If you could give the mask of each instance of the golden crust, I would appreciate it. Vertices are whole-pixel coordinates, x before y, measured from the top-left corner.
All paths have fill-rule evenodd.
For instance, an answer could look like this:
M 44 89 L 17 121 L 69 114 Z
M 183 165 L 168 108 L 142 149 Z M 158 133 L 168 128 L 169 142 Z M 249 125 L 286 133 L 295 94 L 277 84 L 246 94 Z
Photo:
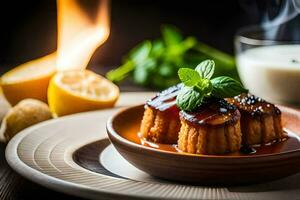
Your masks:
M 268 102 L 262 99 L 251 94 L 242 94 L 232 98 L 225 99 L 230 103 L 237 107 L 241 114 L 241 119 L 242 141 L 242 145 L 266 144 L 275 141 L 279 141 L 286 137 L 286 135 L 282 128 L 281 116 L 281 112 L 275 105 Z
M 243 136 L 242 141 L 244 145 L 264 144 L 280 140 L 286 137 L 286 135 L 282 128 L 281 119 L 281 115 L 267 115 L 259 117 L 253 117 L 248 114 L 242 114 L 241 121 L 241 125 Z
M 143 138 L 147 139 L 146 140 L 158 143 L 173 144 L 177 143 L 178 137 L 178 133 L 180 129 L 180 121 L 178 116 L 178 118 L 170 117 L 167 113 L 157 110 L 154 109 L 150 107 L 147 107 L 144 112 L 144 114 L 141 125 L 140 132 Z
M 241 137 L 240 123 L 239 121 L 233 125 L 215 126 L 194 126 L 182 119 L 181 122 L 181 128 L 179 134 L 178 147 L 181 151 L 189 153 L 198 154 L 222 154 L 230 152 L 235 152 L 240 150 L 241 144 Z

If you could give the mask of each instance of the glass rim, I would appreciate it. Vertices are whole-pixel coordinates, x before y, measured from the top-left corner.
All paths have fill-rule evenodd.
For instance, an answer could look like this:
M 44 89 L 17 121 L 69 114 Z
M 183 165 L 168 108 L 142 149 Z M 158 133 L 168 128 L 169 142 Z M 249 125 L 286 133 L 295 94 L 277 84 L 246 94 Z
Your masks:
M 285 44 L 300 44 L 300 40 L 289 40 L 263 39 L 259 39 L 248 37 L 244 34 L 251 32 L 260 31 L 264 31 L 261 26 L 257 25 L 252 25 L 250 26 L 246 26 L 239 29 L 235 35 L 235 40 L 237 43 L 237 40 L 241 43 L 252 45 L 267 45 L 280 44 L 284 45 Z

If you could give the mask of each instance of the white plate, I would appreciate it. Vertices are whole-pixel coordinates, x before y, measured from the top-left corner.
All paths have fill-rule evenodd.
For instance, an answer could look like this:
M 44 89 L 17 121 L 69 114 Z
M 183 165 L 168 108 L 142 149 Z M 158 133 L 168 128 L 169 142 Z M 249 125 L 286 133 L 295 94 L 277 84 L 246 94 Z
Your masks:
M 300 194 L 300 174 L 277 181 L 269 183 L 249 186 L 233 187 L 228 188 L 222 187 L 207 187 L 186 185 L 174 183 L 169 183 L 149 176 L 131 166 L 114 151 L 108 146 L 98 158 L 109 171 L 120 176 L 114 176 L 107 173 L 97 173 L 89 170 L 82 167 L 74 161 L 73 154 L 76 150 L 85 145 L 99 140 L 107 138 L 105 127 L 107 118 L 120 109 L 120 107 L 143 103 L 147 99 L 154 95 L 151 93 L 123 93 L 117 108 L 113 109 L 78 114 L 64 117 L 44 122 L 23 131 L 11 140 L 6 149 L 6 159 L 11 167 L 23 176 L 37 183 L 54 190 L 86 198 L 99 199 L 287 199 L 285 198 L 293 199 L 298 198 Z M 122 168 L 122 171 L 115 167 L 119 164 Z M 108 160 L 111 155 L 112 164 Z

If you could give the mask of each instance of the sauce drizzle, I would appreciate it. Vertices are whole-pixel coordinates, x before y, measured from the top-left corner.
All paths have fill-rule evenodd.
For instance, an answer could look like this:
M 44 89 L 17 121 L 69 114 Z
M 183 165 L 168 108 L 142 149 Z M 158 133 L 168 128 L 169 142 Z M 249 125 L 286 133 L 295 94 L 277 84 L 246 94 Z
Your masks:
M 178 84 L 176 85 L 171 87 L 159 93 L 154 97 L 146 102 L 146 106 L 149 106 L 157 110 L 161 111 L 165 111 L 169 109 L 173 109 L 175 107 L 178 109 L 176 105 L 176 98 L 180 90 L 183 86 L 183 84 Z
M 187 122 L 191 123 L 195 125 L 222 125 L 233 124 L 237 122 L 240 117 L 240 113 L 239 112 L 235 106 L 230 104 L 226 101 L 223 99 L 210 98 L 207 102 L 205 102 L 196 110 L 192 112 L 180 111 L 180 117 L 187 121 Z
M 252 116 L 257 117 L 264 115 L 279 115 L 282 113 L 281 112 L 275 105 L 270 103 L 266 101 L 261 98 L 251 94 L 247 93 L 248 94 L 242 94 L 237 96 L 233 98 L 228 98 L 227 101 L 232 104 L 238 107 L 238 109 L 242 112 L 246 112 L 251 114 Z
M 287 134 L 287 138 L 283 140 L 263 145 L 253 145 L 250 150 L 249 147 L 242 147 L 240 152 L 229 153 L 222 155 L 218 156 L 247 156 L 264 155 L 269 154 L 280 153 L 298 149 L 300 148 L 300 136 L 293 132 L 286 129 L 284 130 Z M 140 137 L 139 133 L 139 123 L 138 121 L 131 124 L 135 124 L 121 131 L 123 137 L 128 140 L 137 144 L 156 149 L 166 151 L 173 152 L 181 154 L 181 153 L 185 154 L 187 153 L 179 151 L 176 144 L 163 144 L 150 142 Z M 200 156 L 202 155 L 198 154 Z

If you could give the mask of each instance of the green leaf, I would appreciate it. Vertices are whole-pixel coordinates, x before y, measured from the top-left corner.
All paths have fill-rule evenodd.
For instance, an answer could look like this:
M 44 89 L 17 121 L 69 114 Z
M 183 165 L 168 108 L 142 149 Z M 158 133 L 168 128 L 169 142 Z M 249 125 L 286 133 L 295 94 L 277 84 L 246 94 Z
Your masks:
M 177 67 L 168 63 L 162 63 L 159 68 L 158 70 L 158 74 L 165 77 L 171 77 L 173 76 L 174 78 L 174 71 L 175 73 L 177 72 L 173 69 Z M 175 76 L 176 78 L 176 75 Z
M 178 71 L 178 75 L 180 79 L 184 84 L 185 86 L 192 87 L 198 84 L 202 79 L 199 73 L 192 69 L 188 68 L 180 68 Z
M 226 76 L 221 76 L 211 80 L 212 86 L 213 86 L 212 95 L 219 98 L 233 97 L 242 93 L 245 93 L 249 91 L 243 87 L 240 82 L 236 81 L 236 80 Z
M 163 40 L 155 40 L 154 42 L 153 40 L 152 46 L 151 53 L 150 51 L 150 56 L 158 58 L 164 53 L 165 49 L 164 45 L 162 41 Z
M 210 79 L 213 75 L 214 74 L 215 64 L 213 60 L 206 60 L 202 62 L 195 68 L 196 71 L 201 74 L 203 78 Z
M 165 48 L 165 57 L 168 59 L 172 60 L 180 58 L 182 59 L 185 53 L 190 50 L 196 45 L 197 41 L 196 39 L 192 37 L 189 37 L 187 38 L 181 42 L 176 44 L 170 45 Z
M 145 85 L 147 82 L 148 73 L 147 69 L 140 67 L 139 67 L 135 69 L 133 75 L 133 80 L 137 83 L 141 85 Z
M 146 59 L 147 59 L 150 53 L 152 46 L 150 41 L 147 40 L 138 45 L 133 49 L 130 51 L 129 55 L 129 59 L 133 61 L 136 64 L 138 64 L 142 62 Z
M 162 34 L 164 41 L 168 47 L 169 46 L 175 45 L 179 43 L 183 40 L 183 37 L 179 31 L 175 26 L 169 25 L 164 25 L 162 28 Z
M 183 87 L 185 88 L 182 88 L 177 96 L 176 101 L 177 104 L 180 109 L 186 111 L 192 111 L 198 107 L 202 103 L 204 96 L 204 95 L 188 87 Z
M 153 70 L 154 70 L 156 65 L 156 61 L 154 59 L 148 58 L 138 65 L 136 67 L 133 74 L 133 78 L 136 83 L 138 83 L 142 85 L 146 85 L 149 80 L 150 75 Z
M 130 76 L 133 80 L 137 84 L 157 89 L 163 89 L 179 82 L 177 74 L 179 66 L 195 66 L 205 59 L 213 59 L 216 65 L 214 75 L 213 77 L 220 76 L 225 74 L 238 80 L 237 70 L 236 70 L 234 57 L 218 50 L 199 41 L 194 37 L 186 37 L 185 39 L 177 28 L 171 25 L 166 25 L 162 27 L 162 36 L 151 41 L 146 40 L 134 47 L 123 60 L 122 64 L 116 69 L 109 71 L 106 76 L 113 81 L 120 81 Z M 148 66 L 147 61 L 149 59 L 154 59 L 156 64 L 144 69 L 144 66 Z M 199 82 L 199 84 L 195 89 L 201 88 L 200 92 L 204 86 Z M 208 92 L 210 87 L 206 87 Z

